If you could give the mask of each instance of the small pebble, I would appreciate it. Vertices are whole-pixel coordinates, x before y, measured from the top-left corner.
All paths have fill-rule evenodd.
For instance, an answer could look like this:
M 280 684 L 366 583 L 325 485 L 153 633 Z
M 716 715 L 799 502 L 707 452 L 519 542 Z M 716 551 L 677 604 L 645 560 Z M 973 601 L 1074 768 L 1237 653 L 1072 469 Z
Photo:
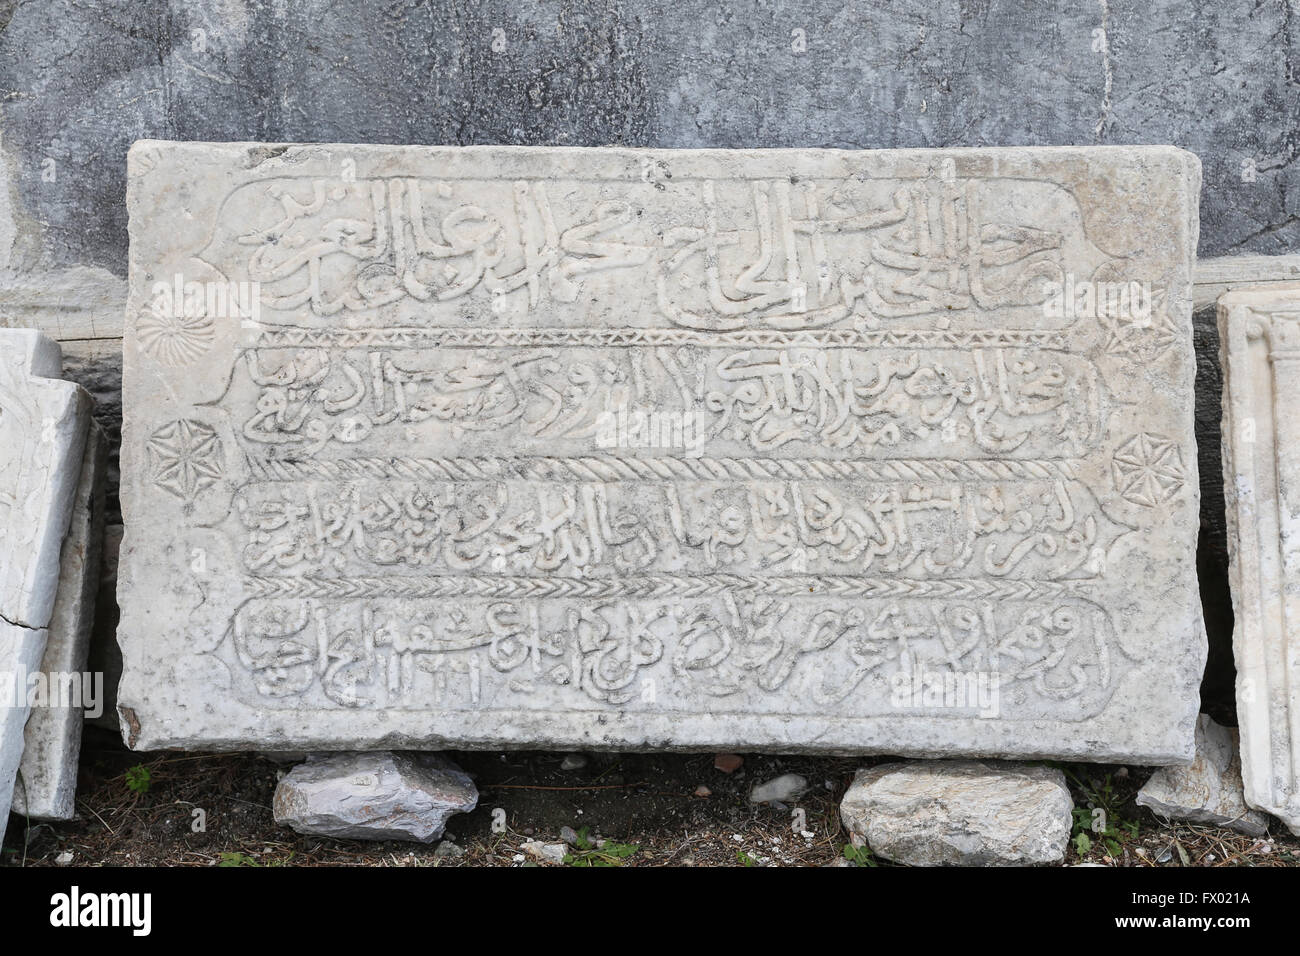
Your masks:
M 714 766 L 715 769 L 728 774 L 733 773 L 741 767 L 744 762 L 743 758 L 736 754 L 720 753 L 715 755 Z

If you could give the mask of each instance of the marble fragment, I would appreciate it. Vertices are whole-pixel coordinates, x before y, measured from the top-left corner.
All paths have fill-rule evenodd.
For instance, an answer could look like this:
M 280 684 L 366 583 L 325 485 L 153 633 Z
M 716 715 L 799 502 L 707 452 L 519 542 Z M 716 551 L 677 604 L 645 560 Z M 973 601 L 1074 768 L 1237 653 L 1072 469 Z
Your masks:
M 1268 816 L 1252 809 L 1245 802 L 1242 783 L 1238 730 L 1216 724 L 1209 716 L 1202 714 L 1197 723 L 1197 754 L 1192 766 L 1159 768 L 1136 795 L 1136 803 L 1147 807 L 1162 817 L 1226 827 L 1253 836 L 1265 836 L 1268 830 Z
M 1167 146 L 917 151 L 662 150 L 167 143 L 143 141 L 129 153 L 131 260 L 123 381 L 120 717 L 131 747 L 288 750 L 540 746 L 559 751 L 692 750 L 1052 757 L 1159 764 L 1190 761 L 1205 648 L 1194 565 L 1198 521 L 1189 304 L 1200 174 L 1195 156 Z
M 1294 833 L 1300 834 L 1300 426 L 1296 413 L 1300 400 L 1300 284 L 1261 290 L 1242 289 L 1225 294 L 1218 302 L 1218 319 L 1223 376 L 1222 441 L 1230 584 L 1234 611 L 1233 645 L 1236 668 L 1236 698 L 1245 803 L 1280 818 Z
M 451 816 L 474 810 L 479 794 L 467 774 L 437 754 L 398 754 L 383 752 L 337 754 L 312 758 L 290 771 L 278 784 L 272 801 L 276 823 L 289 826 L 299 833 L 359 840 L 409 840 L 428 843 L 440 839 Z
M 1027 865 L 1062 861 L 1072 826 L 1073 801 L 1062 772 L 1056 768 L 964 761 L 920 761 L 888 764 L 859 770 L 841 803 L 841 821 L 852 836 L 864 840 L 875 855 L 912 866 L 957 865 Z
M 72 518 L 90 419 L 91 400 L 83 389 L 61 379 L 61 353 L 58 344 L 37 332 L 23 329 L 0 329 L 0 838 L 6 825 L 24 744 L 24 730 L 30 711 L 32 676 L 39 673 L 60 580 L 60 550 Z

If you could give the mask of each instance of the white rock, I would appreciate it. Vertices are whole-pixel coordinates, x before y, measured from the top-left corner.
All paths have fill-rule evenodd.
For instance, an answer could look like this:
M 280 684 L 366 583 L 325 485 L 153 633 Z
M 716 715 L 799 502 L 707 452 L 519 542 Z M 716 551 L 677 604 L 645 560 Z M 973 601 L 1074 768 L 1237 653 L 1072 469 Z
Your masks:
M 1260 290 L 1245 289 L 1227 293 L 1219 299 L 1218 317 L 1223 375 L 1223 449 L 1229 566 L 1235 621 L 1233 638 L 1242 775 L 1246 804 L 1279 817 L 1293 833 L 1300 834 L 1300 694 L 1300 626 L 1293 617 L 1300 580 L 1300 432 L 1296 401 L 1300 399 L 1300 288 L 1299 284 Z
M 1197 755 L 1191 767 L 1168 767 L 1157 770 L 1137 794 L 1136 802 L 1163 817 L 1228 827 L 1254 837 L 1267 834 L 1268 820 L 1265 814 L 1252 810 L 1246 805 L 1243 792 L 1237 730 L 1221 726 L 1202 713 L 1197 724 Z
M 88 709 L 92 713 L 106 704 L 103 680 L 86 670 L 94 619 L 104 515 L 104 476 L 107 457 L 107 440 L 102 430 L 92 422 L 85 450 L 71 521 L 61 548 L 60 579 L 41 668 L 46 693 L 32 711 L 25 728 L 25 744 L 11 810 L 37 820 L 69 820 L 75 816 L 76 787 L 83 726 Z
M 290 771 L 278 784 L 272 801 L 276 823 L 289 826 L 299 833 L 358 840 L 411 840 L 428 843 L 440 839 L 450 816 L 474 810 L 479 794 L 469 777 L 444 758 L 434 754 L 401 754 L 373 752 L 339 754 L 311 759 Z
M 1195 156 L 1167 147 L 918 151 L 538 149 L 137 142 L 129 156 L 131 263 L 124 357 L 121 717 L 134 748 L 308 749 L 544 747 L 556 751 L 679 750 L 1045 756 L 1154 764 L 1190 761 L 1205 648 L 1193 559 L 1198 528 L 1189 307 L 1200 170 Z
M 841 820 L 851 835 L 862 837 L 875 855 L 910 865 L 1021 865 L 1062 861 L 1071 830 L 1073 802 L 1062 772 L 1053 768 L 967 761 L 922 761 L 881 765 L 859 771 L 841 803 Z
M 751 791 L 749 799 L 753 803 L 789 802 L 798 799 L 808 788 L 808 781 L 802 776 L 795 774 L 785 774 L 754 787 Z
M 563 863 L 569 852 L 569 847 L 563 843 L 545 843 L 531 839 L 522 845 L 522 849 L 528 854 L 545 862 L 556 864 Z
M 70 524 L 89 423 L 91 399 L 81 387 L 61 380 L 61 356 L 58 344 L 31 330 L 0 329 L 0 839 L 6 826 L 24 743 L 24 729 L 29 713 L 30 678 L 40 668 L 59 584 L 61 544 Z

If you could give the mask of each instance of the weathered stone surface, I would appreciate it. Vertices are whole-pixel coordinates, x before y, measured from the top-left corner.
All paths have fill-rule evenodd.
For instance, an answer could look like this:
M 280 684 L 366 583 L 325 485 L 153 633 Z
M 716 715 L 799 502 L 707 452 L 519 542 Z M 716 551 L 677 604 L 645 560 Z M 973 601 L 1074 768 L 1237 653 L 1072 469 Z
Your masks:
M 881 857 L 910 865 L 1018 865 L 1056 862 L 1063 859 L 1072 824 L 1073 802 L 1062 771 L 1053 768 L 963 761 L 935 761 L 887 764 L 858 771 L 840 806 L 841 818 L 846 829 Z
M 1163 817 L 1228 827 L 1253 836 L 1262 836 L 1268 832 L 1267 816 L 1251 809 L 1244 802 L 1237 730 L 1219 725 L 1206 715 L 1201 715 L 1197 722 L 1196 741 L 1197 749 L 1195 761 L 1188 767 L 1168 767 L 1157 770 L 1137 794 L 1136 802 Z
M 25 743 L 12 805 L 13 811 L 40 820 L 69 820 L 75 815 L 76 785 L 83 724 L 88 709 L 105 706 L 102 677 L 97 681 L 87 668 L 99 573 L 104 513 L 104 488 L 107 442 L 102 430 L 92 424 L 87 438 L 71 520 L 61 547 L 58 590 L 48 629 L 48 639 L 40 668 L 45 690 L 28 718 L 25 730 Z
M 59 583 L 60 549 L 71 519 L 90 417 L 90 397 L 75 384 L 60 380 L 61 356 L 58 344 L 31 330 L 0 329 L 0 838 L 7 823 L 14 786 L 24 744 L 24 728 L 29 714 L 28 691 L 30 676 L 40 668 Z
M 1193 564 L 1197 491 L 1192 430 L 1189 295 L 1199 164 L 1175 148 L 929 151 L 662 151 L 143 143 L 131 151 L 132 269 L 124 359 L 122 618 L 124 731 L 132 746 L 277 749 L 526 744 L 597 750 L 671 747 L 1076 757 L 1155 763 L 1190 760 L 1204 646 Z M 178 280 L 256 293 L 256 314 L 172 294 Z
M 435 841 L 442 836 L 449 817 L 475 809 L 479 794 L 468 776 L 440 755 L 369 752 L 314 757 L 290 771 L 278 784 L 272 801 L 275 821 L 300 833 L 346 839 Z
M 1219 321 L 1223 374 L 1223 456 L 1232 596 L 1235 618 L 1234 645 L 1242 774 L 1246 803 L 1281 818 L 1293 832 L 1300 833 L 1300 582 L 1300 417 L 1300 286 L 1285 290 L 1229 292 L 1219 300 Z

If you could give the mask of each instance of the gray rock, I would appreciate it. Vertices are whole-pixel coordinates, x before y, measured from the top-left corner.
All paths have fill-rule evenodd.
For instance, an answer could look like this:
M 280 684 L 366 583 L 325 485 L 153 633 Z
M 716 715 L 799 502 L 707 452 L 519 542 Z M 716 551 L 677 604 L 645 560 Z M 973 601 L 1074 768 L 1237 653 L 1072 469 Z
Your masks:
M 786 774 L 755 786 L 751 791 L 749 799 L 755 804 L 793 801 L 808 790 L 808 781 L 802 776 L 795 774 Z
M 437 844 L 433 854 L 436 859 L 456 859 L 464 856 L 466 852 L 464 848 L 449 840 L 444 839 Z
M 1264 836 L 1269 828 L 1267 815 L 1247 807 L 1243 790 L 1238 730 L 1221 726 L 1204 714 L 1198 719 L 1196 739 L 1196 756 L 1191 766 L 1162 768 L 1156 771 L 1138 793 L 1135 801 L 1163 817 L 1227 827 L 1252 836 Z
M 309 760 L 290 771 L 276 788 L 273 803 L 275 821 L 304 834 L 362 840 L 411 840 L 427 843 L 440 839 L 450 816 L 474 810 L 479 794 L 471 780 L 458 767 L 436 754 L 343 753 Z
M 588 765 L 588 760 L 585 755 L 578 753 L 571 753 L 565 755 L 560 765 L 561 771 L 574 771 L 583 769 Z
M 935 761 L 887 764 L 859 771 L 840 805 L 841 820 L 850 833 L 864 838 L 877 856 L 911 865 L 1019 865 L 1062 861 L 1071 829 L 1073 802 L 1062 772 L 1052 768 L 973 761 Z

